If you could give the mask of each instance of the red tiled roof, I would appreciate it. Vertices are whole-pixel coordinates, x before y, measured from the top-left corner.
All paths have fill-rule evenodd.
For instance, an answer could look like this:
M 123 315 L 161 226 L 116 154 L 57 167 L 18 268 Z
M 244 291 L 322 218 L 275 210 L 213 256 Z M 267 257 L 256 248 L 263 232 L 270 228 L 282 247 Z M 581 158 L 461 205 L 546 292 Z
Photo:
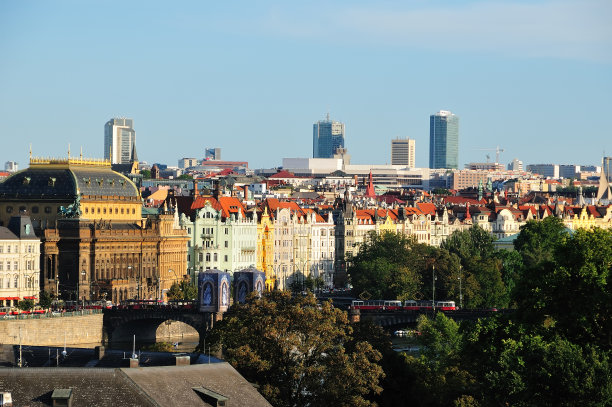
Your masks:
M 284 170 L 282 170 L 268 177 L 269 179 L 288 178 L 297 178 L 294 174 L 288 171 Z
M 481 203 L 483 203 L 484 199 L 483 200 L 479 202 L 478 200 L 459 196 L 446 196 L 442 199 L 443 203 L 448 204 L 446 203 L 455 204 L 463 204 L 478 205 Z
M 228 217 L 232 214 L 236 214 L 241 211 L 243 217 L 246 217 L 246 213 L 244 208 L 241 202 L 235 197 L 228 197 L 222 196 L 224 197 L 219 197 L 218 201 L 223 210 L 223 217 Z
M 218 201 L 213 197 L 211 196 L 200 196 L 195 199 L 191 205 L 191 209 L 194 210 L 203 208 L 205 206 L 206 202 L 210 202 L 210 203 L 213 208 L 214 209 L 218 211 L 222 210 L 222 208 Z
M 431 203 L 417 203 L 416 206 L 425 214 L 430 214 L 431 216 L 435 216 L 436 214 L 436 208 L 435 204 Z

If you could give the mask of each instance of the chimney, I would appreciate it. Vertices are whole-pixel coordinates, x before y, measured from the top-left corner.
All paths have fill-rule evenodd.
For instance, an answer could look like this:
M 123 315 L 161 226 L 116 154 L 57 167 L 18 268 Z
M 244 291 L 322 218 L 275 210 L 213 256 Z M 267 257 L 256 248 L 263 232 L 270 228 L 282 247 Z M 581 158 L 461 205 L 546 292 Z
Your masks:
M 248 185 L 244 185 L 244 199 L 245 201 L 248 200 Z
M 54 389 L 51 397 L 52 399 L 52 407 L 72 407 L 72 389 Z
M 136 358 L 130 358 L 129 361 L 129 367 L 132 368 L 138 368 L 139 366 L 139 360 Z
M 177 355 L 176 357 L 175 355 L 175 360 L 176 366 L 186 366 L 190 365 L 190 357 L 188 356 L 181 356 Z

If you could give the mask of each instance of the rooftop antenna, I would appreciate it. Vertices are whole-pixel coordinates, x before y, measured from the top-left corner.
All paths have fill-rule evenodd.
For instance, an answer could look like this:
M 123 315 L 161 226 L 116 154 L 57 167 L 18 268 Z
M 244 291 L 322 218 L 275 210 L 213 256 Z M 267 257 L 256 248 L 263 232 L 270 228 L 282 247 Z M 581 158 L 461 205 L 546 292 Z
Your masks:
M 68 158 L 70 158 L 70 143 L 68 143 Z
M 29 146 L 29 157 L 31 161 L 32 158 L 32 143 L 30 143 Z
M 83 157 L 83 148 L 81 145 L 80 150 L 80 158 L 82 161 Z
M 330 117 L 329 110 L 326 115 L 326 121 L 330 121 Z

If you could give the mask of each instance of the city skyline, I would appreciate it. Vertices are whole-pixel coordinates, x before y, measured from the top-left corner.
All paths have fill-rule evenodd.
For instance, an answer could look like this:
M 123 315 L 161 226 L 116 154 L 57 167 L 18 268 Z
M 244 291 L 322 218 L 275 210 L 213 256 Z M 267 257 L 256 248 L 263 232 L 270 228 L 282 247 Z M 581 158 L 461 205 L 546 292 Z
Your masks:
M 269 2 L 258 4 L 242 3 L 233 8 L 188 2 L 180 8 L 152 7 L 150 2 L 91 4 L 76 2 L 3 2 L 0 6 L 0 50 L 11 63 L 0 66 L 0 115 L 4 120 L 1 162 L 16 161 L 25 169 L 30 145 L 37 156 L 65 156 L 69 145 L 88 156 L 103 157 L 99 126 L 111 117 L 131 117 L 138 123 L 138 157 L 145 161 L 171 163 L 213 144 L 223 149 L 226 160 L 247 160 L 253 168 L 279 166 L 283 157 L 310 157 L 312 150 L 311 125 L 326 110 L 347 126 L 346 146 L 354 163 L 390 163 L 390 139 L 409 137 L 417 142 L 416 167 L 428 167 L 429 114 L 442 109 L 452 111 L 461 117 L 460 163 L 484 162 L 486 154 L 481 149 L 499 146 L 505 150 L 500 160 L 504 165 L 516 157 L 526 164 L 545 162 L 601 165 L 601 156 L 612 153 L 612 139 L 592 117 L 611 108 L 612 27 L 607 23 L 612 7 L 608 1 L 587 1 L 538 1 L 528 4 L 518 1 L 431 3 L 388 2 L 382 5 L 318 2 L 300 6 Z M 125 49 L 129 63 L 118 63 L 108 56 L 108 49 Z M 121 5 L 123 19 L 116 19 L 115 10 Z M 329 24 L 341 15 L 342 24 Z M 65 117 L 71 117 L 71 126 L 65 126 Z M 121 90 L 121 97 L 107 89 Z M 264 118 L 274 125 L 260 125 Z

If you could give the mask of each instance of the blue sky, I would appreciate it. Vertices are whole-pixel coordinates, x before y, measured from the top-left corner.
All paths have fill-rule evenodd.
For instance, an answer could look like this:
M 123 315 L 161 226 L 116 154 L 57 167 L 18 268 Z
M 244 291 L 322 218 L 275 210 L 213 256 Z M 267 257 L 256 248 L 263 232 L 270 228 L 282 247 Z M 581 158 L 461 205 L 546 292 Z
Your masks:
M 139 159 L 175 165 L 179 157 L 203 157 L 205 147 L 221 147 L 223 159 L 249 161 L 251 168 L 279 166 L 283 157 L 307 157 L 312 155 L 312 124 L 329 112 L 332 118 L 346 123 L 346 145 L 355 163 L 389 163 L 391 138 L 399 137 L 416 138 L 417 166 L 428 166 L 429 115 L 447 109 L 460 116 L 460 162 L 485 161 L 487 152 L 478 149 L 504 147 L 500 162 L 507 163 L 516 157 L 527 163 L 553 162 L 558 163 L 599 164 L 603 151 L 612 156 L 612 132 L 609 123 L 612 103 L 612 2 L 606 0 L 548 1 L 440 1 L 430 0 L 369 2 L 361 1 L 262 2 L 140 1 L 37 1 L 5 0 L 0 3 L 0 164 L 11 159 L 26 167 L 30 142 L 35 156 L 66 156 L 69 142 L 74 155 L 82 145 L 85 156 L 103 156 L 103 125 L 111 116 L 134 118 Z

